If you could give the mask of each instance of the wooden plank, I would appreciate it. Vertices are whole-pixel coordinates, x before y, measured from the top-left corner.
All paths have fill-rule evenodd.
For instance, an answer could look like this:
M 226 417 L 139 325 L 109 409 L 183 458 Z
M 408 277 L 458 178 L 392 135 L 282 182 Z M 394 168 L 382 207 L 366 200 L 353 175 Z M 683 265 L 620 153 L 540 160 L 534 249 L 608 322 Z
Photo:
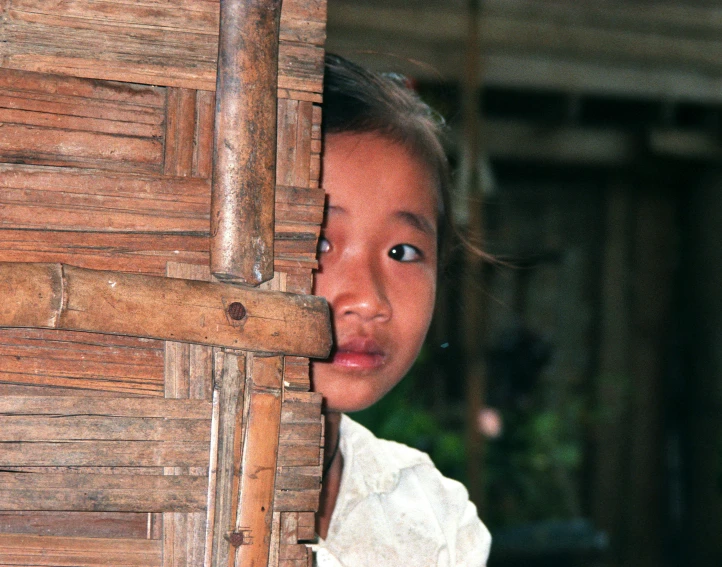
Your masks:
M 280 185 L 309 187 L 310 179 L 310 162 L 311 138 L 313 122 L 313 104 L 309 102 L 293 100 L 279 100 L 278 109 L 278 148 L 277 181 Z
M 14 70 L 3 67 L 0 71 L 0 92 L 10 97 L 15 97 L 15 104 L 30 104 L 34 98 L 50 104 L 58 103 L 61 110 L 60 114 L 110 119 L 150 124 L 163 124 L 165 108 L 165 88 L 124 82 L 94 81 L 81 78 Z
M 313 274 L 310 269 L 306 269 L 297 272 L 288 274 L 287 283 L 287 290 L 289 293 L 310 294 L 312 293 L 313 285 Z M 302 387 L 304 391 L 310 389 L 310 382 L 308 387 Z M 280 269 L 280 264 L 277 260 L 277 264 Z
M 298 512 L 285 512 L 281 514 L 280 525 L 280 542 L 283 544 L 295 544 L 297 540 Z
M 160 567 L 161 551 L 159 541 L 139 539 L 50 537 L 29 535 L 0 534 L 0 565 L 33 565 L 41 567 L 106 567 L 110 565 L 121 567 Z
M 90 388 L 149 395 L 159 394 L 163 386 L 163 361 L 159 341 L 126 337 L 39 329 L 0 329 L 0 382 L 20 384 L 30 384 Z
M 283 559 L 302 560 L 306 560 L 309 553 L 309 549 L 304 545 L 300 544 L 281 544 L 280 551 L 280 558 Z
M 301 511 L 314 512 L 318 510 L 320 494 L 320 488 L 313 490 L 276 490 L 274 500 L 274 509 L 281 512 L 294 511 Z
M 75 537 L 80 536 L 98 538 L 145 539 L 148 534 L 148 515 L 144 513 L 73 512 L 0 512 L 0 533 L 7 534 L 18 534 Z
M 284 402 L 282 410 L 282 423 L 291 423 L 310 422 L 315 423 L 321 419 L 321 410 L 322 396 L 315 392 L 297 392 L 286 390 L 284 393 Z
M 274 186 L 276 155 L 276 98 L 278 62 L 278 41 L 281 0 L 226 0 L 221 2 L 212 186 L 210 259 L 211 271 L 219 280 L 257 285 L 273 277 Z
M 318 490 L 320 487 L 322 470 L 319 463 L 314 466 L 279 466 L 276 481 L 276 486 L 277 490 Z M 321 445 L 319 436 L 319 447 Z
M 319 443 L 311 444 L 303 444 L 297 443 L 295 444 L 281 444 L 279 447 L 278 462 L 278 466 L 316 466 L 321 462 L 320 449 Z
M 89 22 L 96 21 L 109 25 L 134 27 L 151 26 L 176 33 L 191 32 L 216 36 L 213 40 L 217 41 L 220 8 L 218 0 L 184 0 L 174 2 L 175 9 L 171 10 L 163 0 L 146 0 L 142 3 L 131 3 L 114 0 L 99 1 L 85 0 L 75 0 L 63 6 L 62 11 L 56 8 L 55 13 L 60 16 L 82 20 Z M 310 43 L 322 46 L 325 38 L 326 3 L 320 0 L 285 0 L 280 22 L 280 35 L 283 40 L 301 43 Z M 50 15 L 53 11 L 37 0 L 13 0 L 12 7 L 17 10 L 36 14 L 42 11 Z
M 322 140 L 321 128 L 322 114 L 321 106 L 314 104 L 312 110 L 311 152 L 310 161 L 309 187 L 316 188 L 320 187 L 321 162 Z
M 164 143 L 163 171 L 165 175 L 178 176 L 187 176 L 192 174 L 196 113 L 196 91 L 176 88 L 167 88 L 166 125 Z
M 297 535 L 299 541 L 312 541 L 316 539 L 315 526 L 315 512 L 300 512 L 298 515 L 298 528 Z
M 280 431 L 280 438 L 283 443 L 292 443 L 296 441 L 317 441 L 320 439 L 322 432 L 322 424 L 320 420 L 315 423 L 284 423 Z
M 279 561 L 281 526 L 281 512 L 273 512 L 272 528 L 270 538 L 268 565 L 273 566 L 277 566 Z
M 219 400 L 217 460 L 211 463 L 212 470 L 215 463 L 216 476 L 216 489 L 213 502 L 209 507 L 215 511 L 211 521 L 209 521 L 210 530 L 204 567 L 229 567 L 232 554 L 231 545 L 225 536 L 232 531 L 235 524 L 235 511 L 238 505 L 239 487 L 239 476 L 235 466 L 241 459 L 242 444 L 243 406 L 246 371 L 245 358 L 242 354 L 230 352 L 217 352 L 215 363 L 215 386 Z
M 310 380 L 309 376 L 310 370 L 308 359 L 297 357 L 285 357 L 284 380 L 284 387 L 288 389 L 293 389 L 307 392 L 310 388 Z
M 0 223 L 0 227 L 9 229 L 84 230 L 113 231 L 174 232 L 209 234 L 210 185 L 207 179 L 106 173 L 89 170 L 0 164 L 0 205 L 4 205 Z M 317 235 L 317 228 L 303 225 L 318 225 L 323 221 L 324 194 L 322 190 L 293 186 L 277 186 L 275 200 L 276 238 L 280 240 L 286 234 Z
M 237 548 L 235 557 L 236 565 L 267 565 L 271 541 L 268 536 L 271 532 L 274 507 L 278 499 L 274 497 L 274 491 L 279 440 L 280 414 L 281 414 L 283 357 L 260 357 L 256 355 L 252 359 L 252 373 L 247 383 L 248 398 L 245 417 L 246 424 L 241 465 L 240 502 L 235 521 L 235 532 L 246 531 L 250 542 Z
M 218 3 L 200 1 L 168 4 L 159 0 L 145 2 L 140 6 L 133 6 L 119 0 L 112 2 L 81 0 L 55 5 L 39 0 L 9 0 L 1 31 L 5 39 L 2 45 L 3 67 L 66 74 L 81 77 L 127 81 L 136 83 L 171 86 L 210 91 L 215 90 L 218 46 Z M 309 27 L 306 21 L 295 17 L 285 17 L 283 26 L 303 26 L 307 29 L 281 33 L 293 41 L 281 40 L 279 47 L 278 88 L 320 93 L 322 86 L 323 60 L 323 21 Z M 315 44 L 295 42 L 304 35 L 315 35 Z M 318 15 L 322 13 L 325 4 L 314 2 Z M 295 13 L 313 14 L 313 10 L 298 8 Z
M 79 267 L 156 275 L 164 275 L 168 261 L 208 265 L 208 239 L 206 235 L 174 233 L 112 233 L 29 230 L 0 230 L 0 257 L 3 261 L 20 262 L 66 262 Z M 275 246 L 277 255 L 273 267 L 278 271 L 310 270 L 318 266 L 315 257 L 315 237 L 301 240 L 279 240 Z
M 162 151 L 162 124 L 165 118 L 164 108 L 159 102 L 165 98 L 164 89 L 137 85 L 98 82 L 0 69 L 0 120 L 4 125 L 0 132 L 0 159 L 25 163 L 93 167 L 126 171 L 158 172 L 161 163 Z
M 206 505 L 207 476 L 113 475 L 71 473 L 67 474 L 0 473 L 0 510 L 19 511 L 65 511 L 120 512 L 165 511 L 187 512 L 204 510 Z
M 71 467 L 99 466 L 110 467 L 123 467 L 136 466 L 145 467 L 190 466 L 202 467 L 208 463 L 208 443 L 201 442 L 125 441 L 91 441 L 80 441 L 38 442 L 24 442 L 20 441 L 0 443 L 0 462 L 9 467 L 48 466 Z
M 212 347 L 171 342 L 165 342 L 165 398 L 210 400 L 212 396 Z M 207 513 L 201 512 L 183 511 L 179 507 L 175 507 L 164 513 L 162 518 L 163 534 L 163 567 L 181 567 L 202 565 L 205 553 Z M 210 279 L 208 267 L 185 264 L 169 263 L 167 267 L 167 276 L 205 281 Z M 210 501 L 209 490 L 214 480 L 208 469 L 177 467 L 163 469 L 166 475 L 192 474 L 196 475 L 209 474 L 201 495 L 205 508 Z M 188 154 L 184 162 L 183 168 L 176 171 L 188 174 L 192 171 L 192 154 Z M 214 430 L 209 430 L 210 461 L 214 461 L 216 444 L 213 436 Z M 183 133 L 191 147 L 194 134 L 192 129 Z M 194 103 L 197 98 L 193 92 Z
M 0 416 L 36 416 L 71 417 L 81 415 L 90 416 L 94 415 L 119 418 L 130 417 L 138 419 L 148 419 L 159 418 L 181 420 L 208 420 L 211 414 L 211 402 L 199 400 L 176 400 L 159 398 L 139 397 L 122 398 L 118 397 L 58 396 L 0 396 Z
M 19 441 L 27 442 L 48 440 L 60 441 L 80 439 L 87 440 L 124 441 L 173 441 L 210 442 L 210 420 L 201 420 L 158 418 L 123 418 L 115 416 L 85 416 L 81 399 L 77 399 L 76 415 L 63 417 L 54 415 L 49 417 L 27 416 L 4 416 L 0 433 L 0 442 Z
M 55 328 L 140 336 L 206 344 L 248 348 L 261 351 L 287 352 L 293 355 L 326 356 L 332 342 L 326 301 L 312 296 L 297 296 L 275 292 L 244 290 L 230 285 L 88 270 L 60 265 L 0 263 L 0 291 L 8 300 L 0 309 L 0 326 Z M 240 303 L 245 313 L 235 321 L 228 313 L 229 305 Z
M 126 171 L 153 172 L 159 171 L 162 160 L 162 144 L 157 139 L 121 136 L 99 132 L 51 129 L 10 123 L 6 123 L 0 130 L 0 157 L 5 161 L 51 165 L 92 167 L 102 169 L 114 169 Z
M 197 91 L 196 109 L 195 132 L 193 166 L 193 175 L 197 177 L 206 178 L 210 178 L 212 170 L 212 157 L 215 93 L 207 91 Z

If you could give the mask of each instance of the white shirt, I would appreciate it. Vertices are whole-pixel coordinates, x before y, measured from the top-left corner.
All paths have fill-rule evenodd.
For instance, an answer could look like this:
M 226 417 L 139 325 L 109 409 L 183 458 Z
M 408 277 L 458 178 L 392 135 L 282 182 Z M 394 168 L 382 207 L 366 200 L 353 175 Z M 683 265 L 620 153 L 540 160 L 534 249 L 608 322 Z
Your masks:
M 489 553 L 491 540 L 489 532 L 478 518 L 476 508 L 468 499 L 468 494 L 463 485 L 442 475 L 426 454 L 402 444 L 379 439 L 364 427 L 343 414 L 340 425 L 340 450 L 345 460 L 339 493 L 326 538 L 313 547 L 316 552 L 316 566 L 324 567 L 484 567 Z

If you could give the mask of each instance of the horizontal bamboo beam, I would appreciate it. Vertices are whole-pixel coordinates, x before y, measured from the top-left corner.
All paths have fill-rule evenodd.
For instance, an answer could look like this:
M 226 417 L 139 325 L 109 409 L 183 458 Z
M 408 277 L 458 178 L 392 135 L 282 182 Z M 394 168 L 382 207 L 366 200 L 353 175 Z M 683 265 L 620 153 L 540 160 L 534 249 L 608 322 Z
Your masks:
M 142 275 L 90 270 L 59 264 L 0 263 L 0 327 L 35 327 L 125 335 L 311 357 L 326 357 L 331 348 L 331 333 L 328 306 L 323 298 L 241 288 L 231 285 Z
M 281 0 L 221 0 L 214 145 L 213 154 L 213 178 L 211 198 L 211 236 L 210 257 L 211 273 L 222 281 L 234 281 L 257 285 L 273 278 L 274 198 L 276 155 L 278 40 Z

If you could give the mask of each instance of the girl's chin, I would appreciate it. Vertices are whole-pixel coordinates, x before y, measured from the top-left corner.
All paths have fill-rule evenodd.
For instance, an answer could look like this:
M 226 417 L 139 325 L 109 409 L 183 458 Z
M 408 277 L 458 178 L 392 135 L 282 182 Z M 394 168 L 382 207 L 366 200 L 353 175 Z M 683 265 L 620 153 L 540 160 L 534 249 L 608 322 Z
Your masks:
M 345 412 L 354 412 L 363 410 L 374 404 L 386 393 L 386 388 L 380 387 L 370 375 L 363 376 L 363 372 L 357 374 L 358 369 L 338 366 L 325 363 L 314 363 L 314 375 L 312 379 L 312 390 L 322 394 L 324 398 L 324 407 L 326 411 Z M 334 369 L 341 369 L 340 376 L 334 376 Z

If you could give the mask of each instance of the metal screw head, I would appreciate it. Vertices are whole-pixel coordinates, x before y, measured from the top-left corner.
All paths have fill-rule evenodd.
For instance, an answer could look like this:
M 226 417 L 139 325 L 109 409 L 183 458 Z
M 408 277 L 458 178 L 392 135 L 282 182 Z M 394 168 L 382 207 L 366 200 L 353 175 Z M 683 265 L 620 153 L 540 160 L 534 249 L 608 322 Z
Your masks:
M 242 545 L 248 545 L 252 544 L 251 530 L 245 529 L 241 529 L 243 530 L 231 532 L 225 535 L 225 539 L 234 547 L 238 547 Z
M 239 321 L 243 319 L 246 315 L 246 310 L 242 303 L 238 302 L 232 302 L 228 307 L 227 311 L 229 316 L 232 320 Z

